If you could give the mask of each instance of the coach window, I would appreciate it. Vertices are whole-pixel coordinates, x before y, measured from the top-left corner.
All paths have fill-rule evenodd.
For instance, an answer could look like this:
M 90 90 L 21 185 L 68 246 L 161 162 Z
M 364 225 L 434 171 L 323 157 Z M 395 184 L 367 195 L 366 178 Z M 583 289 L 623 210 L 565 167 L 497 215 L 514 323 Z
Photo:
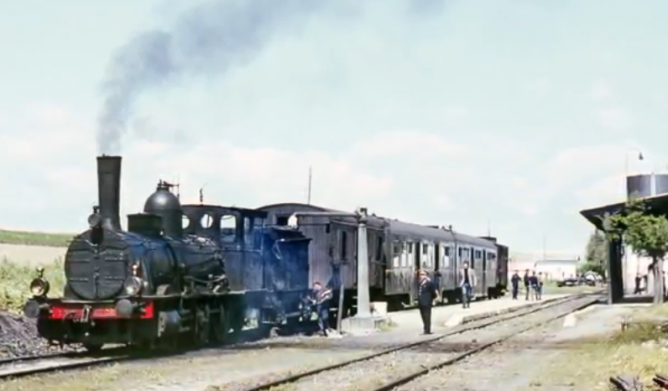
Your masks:
M 347 244 L 348 246 L 347 239 L 347 232 L 344 230 L 340 230 L 340 249 L 339 253 L 340 255 L 340 260 L 347 260 Z
M 458 259 L 460 262 L 463 258 L 463 250 L 462 248 L 458 248 Z
M 220 219 L 220 223 L 221 241 L 224 243 L 235 243 L 237 238 L 237 220 L 235 215 L 223 215 Z
M 451 247 L 447 246 L 445 246 L 444 249 L 444 265 L 442 265 L 446 268 L 449 268 L 450 266 L 451 256 L 452 250 L 451 252 Z
M 392 266 L 394 268 L 399 268 L 400 266 L 401 259 L 402 255 L 402 244 L 398 241 L 393 241 L 392 255 L 393 259 Z
M 404 242 L 404 248 L 402 258 L 402 262 L 401 267 L 407 267 L 410 263 L 410 258 L 412 251 L 412 243 L 408 242 Z
M 382 236 L 378 236 L 376 240 L 376 260 L 378 261 L 382 261 L 383 257 L 383 245 L 384 243 L 383 238 Z
M 245 243 L 249 246 L 252 246 L 252 240 L 253 228 L 252 221 L 249 217 L 245 217 L 244 220 L 244 239 Z
M 206 213 L 201 217 L 200 222 L 201 227 L 205 229 L 210 229 L 213 224 L 213 216 L 210 214 Z
M 433 268 L 435 266 L 434 257 L 434 246 L 430 244 L 427 244 L 428 249 L 428 253 L 427 256 L 429 261 L 429 266 Z

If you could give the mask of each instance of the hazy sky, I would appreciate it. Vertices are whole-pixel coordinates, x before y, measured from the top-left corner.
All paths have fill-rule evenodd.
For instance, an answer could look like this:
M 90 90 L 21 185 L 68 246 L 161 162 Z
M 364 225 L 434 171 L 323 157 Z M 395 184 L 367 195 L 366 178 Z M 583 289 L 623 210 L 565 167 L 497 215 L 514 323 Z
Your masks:
M 349 211 L 361 205 L 378 214 L 426 224 L 450 225 L 469 234 L 486 234 L 489 219 L 492 233 L 518 251 L 540 250 L 546 235 L 548 251 L 581 251 L 592 228 L 577 211 L 622 199 L 626 155 L 632 170 L 664 170 L 668 165 L 668 49 L 668 1 L 426 1 L 323 1 L 315 8 L 310 1 L 217 1 L 214 7 L 194 14 L 189 9 L 209 2 L 152 0 L 107 2 L 84 0 L 0 2 L 0 156 L 2 160 L 0 228 L 81 231 L 97 197 L 95 178 L 96 135 L 103 99 L 102 86 L 116 52 L 144 30 L 161 29 L 167 34 L 178 72 L 147 82 L 141 79 L 151 64 L 131 63 L 138 73 L 125 75 L 131 82 L 133 110 L 120 146 L 123 157 L 122 213 L 138 212 L 159 179 L 180 179 L 183 199 L 194 202 L 203 184 L 206 202 L 252 207 L 283 201 L 305 201 L 309 165 L 313 165 L 313 203 Z M 641 149 L 646 159 L 639 163 L 629 148 Z M 183 29 L 184 14 L 195 30 Z

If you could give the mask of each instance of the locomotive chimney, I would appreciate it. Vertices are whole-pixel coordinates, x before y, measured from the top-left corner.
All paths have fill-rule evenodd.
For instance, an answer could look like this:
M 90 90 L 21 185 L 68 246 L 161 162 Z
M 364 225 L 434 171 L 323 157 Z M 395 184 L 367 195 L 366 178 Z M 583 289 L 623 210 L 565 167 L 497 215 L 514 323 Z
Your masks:
M 121 156 L 108 156 L 102 155 L 97 158 L 98 194 L 99 209 L 102 220 L 102 226 L 107 229 L 114 230 L 121 230 L 120 223 L 120 190 Z

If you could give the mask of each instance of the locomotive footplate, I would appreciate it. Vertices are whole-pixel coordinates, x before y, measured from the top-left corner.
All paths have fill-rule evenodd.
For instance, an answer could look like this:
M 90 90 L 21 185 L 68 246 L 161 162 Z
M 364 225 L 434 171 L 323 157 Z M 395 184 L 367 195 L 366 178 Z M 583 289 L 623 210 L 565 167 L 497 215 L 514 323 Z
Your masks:
M 118 308 L 121 303 L 127 305 L 120 307 L 125 307 L 129 306 L 133 311 L 130 317 L 136 319 L 151 319 L 154 315 L 154 307 L 152 301 L 143 301 L 122 299 L 117 302 L 100 303 L 72 302 L 51 302 L 48 309 L 41 317 L 54 320 L 65 320 L 77 323 L 88 323 L 93 320 L 116 319 L 129 318 L 126 314 L 120 313 Z

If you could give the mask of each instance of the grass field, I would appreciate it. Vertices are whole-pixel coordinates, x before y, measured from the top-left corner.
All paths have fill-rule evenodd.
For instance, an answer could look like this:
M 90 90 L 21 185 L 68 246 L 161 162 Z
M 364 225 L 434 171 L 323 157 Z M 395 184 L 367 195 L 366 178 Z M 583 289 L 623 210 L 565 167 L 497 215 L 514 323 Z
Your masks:
M 35 267 L 19 264 L 4 258 L 0 263 L 0 310 L 19 313 L 26 300 L 30 297 L 29 284 L 37 275 Z M 61 296 L 65 283 L 65 279 L 62 260 L 58 260 L 43 266 L 45 270 L 44 276 L 50 284 L 49 297 Z
M 546 383 L 557 384 L 559 379 L 568 379 L 567 383 L 579 385 L 577 389 L 598 390 L 607 390 L 609 376 L 638 376 L 646 386 L 651 385 L 651 377 L 657 373 L 668 374 L 668 336 L 657 326 L 661 323 L 668 321 L 668 305 L 637 308 L 631 318 L 632 326 L 624 332 L 620 330 L 611 335 L 594 340 L 583 340 L 576 344 L 571 344 L 558 358 L 559 365 L 552 365 L 542 375 L 543 384 L 535 385 L 531 388 L 541 388 Z
M 74 235 L 75 234 L 57 233 L 29 232 L 23 231 L 18 231 L 4 230 L 0 229 L 0 243 L 11 244 L 35 246 L 66 247 Z

